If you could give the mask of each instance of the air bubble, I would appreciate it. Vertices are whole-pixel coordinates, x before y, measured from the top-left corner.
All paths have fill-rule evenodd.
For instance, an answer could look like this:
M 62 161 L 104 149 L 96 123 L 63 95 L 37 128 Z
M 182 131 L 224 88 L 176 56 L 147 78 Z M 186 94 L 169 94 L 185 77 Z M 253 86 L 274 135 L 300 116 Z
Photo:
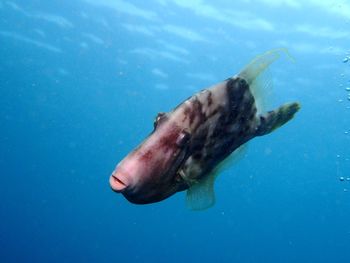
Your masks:
M 346 87 L 345 89 L 346 91 L 350 91 L 350 87 Z
M 346 179 L 342 176 L 338 178 L 340 179 L 339 180 L 342 182 Z
M 349 57 L 345 57 L 343 60 L 343 63 L 347 63 L 348 62 L 350 58 Z

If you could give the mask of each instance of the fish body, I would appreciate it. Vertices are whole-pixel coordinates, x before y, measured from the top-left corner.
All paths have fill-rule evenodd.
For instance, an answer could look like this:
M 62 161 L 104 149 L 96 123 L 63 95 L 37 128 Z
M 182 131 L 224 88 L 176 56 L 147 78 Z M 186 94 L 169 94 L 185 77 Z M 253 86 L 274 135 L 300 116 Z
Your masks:
M 180 104 L 172 111 L 168 113 L 159 113 L 154 123 L 154 130 L 140 145 L 119 163 L 110 178 L 110 184 L 113 190 L 122 193 L 131 203 L 144 204 L 158 202 L 178 192 L 187 190 L 187 201 L 192 209 L 199 210 L 207 208 L 213 205 L 215 200 L 213 187 L 216 175 L 216 169 L 221 162 L 252 138 L 267 134 L 289 121 L 300 108 L 298 103 L 285 104 L 272 111 L 261 113 L 257 107 L 253 88 L 257 77 L 274 61 L 280 56 L 280 49 L 266 53 L 256 59 L 237 75 L 201 91 L 195 94 Z

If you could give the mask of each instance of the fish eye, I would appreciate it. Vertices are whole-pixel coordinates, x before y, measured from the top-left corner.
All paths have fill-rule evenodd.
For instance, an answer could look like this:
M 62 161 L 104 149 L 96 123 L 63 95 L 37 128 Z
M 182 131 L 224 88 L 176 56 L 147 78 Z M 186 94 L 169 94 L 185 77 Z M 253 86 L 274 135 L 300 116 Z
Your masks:
M 247 83 L 244 79 L 240 78 L 239 82 L 239 86 L 246 86 Z
M 158 113 L 155 119 L 153 125 L 154 125 L 154 129 L 155 128 L 162 122 L 166 119 L 166 114 L 167 113 L 161 112 L 159 113 Z

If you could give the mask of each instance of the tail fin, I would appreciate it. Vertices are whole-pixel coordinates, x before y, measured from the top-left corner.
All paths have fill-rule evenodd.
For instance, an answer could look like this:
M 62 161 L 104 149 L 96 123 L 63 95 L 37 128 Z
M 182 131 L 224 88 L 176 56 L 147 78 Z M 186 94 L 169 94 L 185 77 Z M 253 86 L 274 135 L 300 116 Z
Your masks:
M 300 109 L 300 104 L 298 103 L 289 103 L 281 106 L 277 109 L 266 113 L 267 114 L 261 115 L 259 120 L 260 122 L 258 125 L 256 133 L 257 136 L 261 136 L 267 134 L 280 127 L 286 123 L 293 118 L 295 113 Z
M 243 70 L 237 75 L 245 80 L 246 80 L 250 87 L 250 91 L 251 91 L 255 99 L 255 103 L 257 108 L 257 112 L 260 113 L 266 111 L 267 106 L 272 88 L 272 83 L 268 76 L 265 74 L 270 65 L 278 59 L 281 55 L 285 54 L 289 59 L 293 61 L 293 59 L 290 55 L 287 49 L 283 48 L 279 48 L 277 49 L 273 49 L 262 54 L 253 59 Z

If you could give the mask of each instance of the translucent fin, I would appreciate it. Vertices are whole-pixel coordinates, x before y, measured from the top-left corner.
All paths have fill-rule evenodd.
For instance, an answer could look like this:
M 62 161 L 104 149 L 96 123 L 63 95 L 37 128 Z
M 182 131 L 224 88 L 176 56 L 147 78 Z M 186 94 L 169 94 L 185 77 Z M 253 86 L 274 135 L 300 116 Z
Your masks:
M 238 148 L 226 159 L 220 164 L 209 174 L 204 178 L 197 182 L 192 185 L 187 191 L 186 201 L 188 206 L 191 210 L 203 210 L 207 209 L 211 207 L 215 204 L 215 197 L 214 186 L 215 180 L 221 171 L 225 168 L 240 160 L 245 154 L 247 147 L 245 143 Z
M 250 85 L 250 89 L 255 99 L 258 113 L 265 112 L 268 105 L 268 99 L 272 92 L 272 83 L 271 79 L 268 74 L 264 74 L 270 65 L 279 58 L 284 52 L 290 60 L 294 61 L 292 57 L 289 55 L 288 50 L 284 48 L 270 50 L 263 54 L 258 56 L 241 71 L 238 76 L 246 80 L 249 85 Z
M 214 182 L 216 177 L 215 172 L 212 172 L 198 182 L 192 185 L 187 191 L 186 201 L 188 206 L 191 210 L 204 210 L 213 206 L 215 203 Z
M 269 108 L 271 107 L 272 96 L 273 92 L 273 83 L 269 70 L 267 69 L 264 73 L 260 74 L 253 82 L 250 86 L 250 90 L 255 100 L 255 104 L 257 109 L 257 114 L 260 114 L 264 112 Z
M 237 76 L 241 77 L 247 81 L 250 86 L 254 80 L 262 73 L 275 61 L 280 57 L 282 53 L 284 53 L 288 56 L 289 60 L 290 58 L 293 62 L 294 60 L 290 55 L 287 49 L 283 48 L 278 48 L 280 49 L 275 49 L 268 51 L 263 54 L 258 56 L 241 71 Z

